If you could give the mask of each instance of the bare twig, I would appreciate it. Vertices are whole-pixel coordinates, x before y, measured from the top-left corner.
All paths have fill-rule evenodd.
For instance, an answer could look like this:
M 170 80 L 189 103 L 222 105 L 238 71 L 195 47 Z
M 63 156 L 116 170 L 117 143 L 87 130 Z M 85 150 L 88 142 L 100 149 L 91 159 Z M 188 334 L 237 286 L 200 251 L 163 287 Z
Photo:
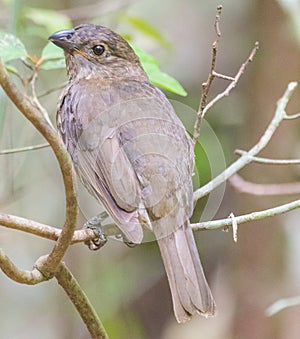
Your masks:
M 87 297 L 70 271 L 65 264 L 61 262 L 55 276 L 59 284 L 63 288 L 78 311 L 83 320 L 87 327 L 91 338 L 103 339 L 107 339 L 109 338 L 102 323 L 101 322 L 95 310 L 89 301 Z
M 0 151 L 0 155 L 14 154 L 16 153 L 25 152 L 29 151 L 36 150 L 49 147 L 50 145 L 48 143 L 45 143 L 41 144 L 32 146 L 28 146 L 20 148 L 13 149 L 9 149 Z
M 194 126 L 193 138 L 194 146 L 199 138 L 200 132 L 201 122 L 208 110 L 212 108 L 217 102 L 226 96 L 228 96 L 230 93 L 236 86 L 240 78 L 244 73 L 248 65 L 253 59 L 259 47 L 258 41 L 255 45 L 246 61 L 242 64 L 240 68 L 234 77 L 233 77 L 216 72 L 216 63 L 218 48 L 219 40 L 221 36 L 220 26 L 219 28 L 222 6 L 218 6 L 216 15 L 215 20 L 215 30 L 217 37 L 212 46 L 212 55 L 210 71 L 206 82 L 202 84 L 202 93 L 196 119 Z M 230 81 L 230 83 L 224 91 L 219 94 L 213 99 L 208 103 L 207 103 L 209 91 L 213 81 L 216 77 L 225 80 Z
M 218 5 L 217 9 L 214 26 L 215 27 L 216 39 L 212 45 L 212 53 L 211 66 L 208 78 L 205 83 L 202 84 L 202 92 L 198 109 L 197 116 L 194 127 L 193 141 L 195 145 L 200 133 L 201 120 L 202 121 L 204 115 L 203 114 L 204 109 L 207 103 L 208 94 L 212 83 L 216 75 L 215 74 L 216 61 L 219 41 L 221 34 L 220 27 L 219 27 L 222 9 L 222 5 Z
M 254 162 L 260 163 L 264 164 L 279 165 L 295 165 L 300 164 L 300 159 L 272 159 L 261 157 L 252 156 L 250 157 L 253 163 Z M 247 151 L 241 150 L 235 150 L 235 153 L 240 155 L 244 155 L 247 154 Z
M 218 44 L 218 40 L 221 36 L 221 31 L 219 26 L 220 24 L 221 12 L 223 7 L 221 6 L 223 5 L 218 5 L 217 8 L 217 12 L 216 14 L 214 26 L 217 37 L 217 42 Z
M 296 209 L 300 208 L 300 199 L 292 202 L 272 208 L 239 216 L 235 216 L 235 223 L 240 224 L 245 223 L 251 221 L 264 219 L 268 217 L 272 217 L 289 212 Z M 193 231 L 204 230 L 209 230 L 222 228 L 232 226 L 232 219 L 230 216 L 229 218 L 197 223 L 191 224 Z
M 235 78 L 233 77 L 218 73 L 214 71 L 213 70 L 213 75 L 218 78 L 229 81 L 235 81 Z
M 235 88 L 239 80 L 244 73 L 249 63 L 252 62 L 255 55 L 259 48 L 259 43 L 257 42 L 256 41 L 255 45 L 246 61 L 242 64 L 240 68 L 230 84 L 228 86 L 223 92 L 219 94 L 206 105 L 202 112 L 202 117 L 204 117 L 208 110 L 212 108 L 215 104 L 223 98 L 229 95 L 231 91 Z M 232 77 L 228 77 L 229 80 Z M 224 78 L 224 76 L 221 77 Z
M 253 146 L 247 153 L 243 155 L 226 169 L 225 171 L 220 174 L 208 183 L 194 192 L 194 199 L 195 201 L 208 194 L 217 187 L 226 181 L 231 176 L 236 173 L 252 161 L 252 157 L 258 154 L 261 150 L 265 148 L 281 122 L 289 116 L 286 114 L 285 110 L 289 100 L 294 91 L 297 86 L 297 82 L 290 82 L 284 94 L 281 99 L 277 103 L 277 108 L 275 112 L 274 116 L 264 133 L 256 145 Z
M 300 117 L 300 113 L 297 113 L 292 115 L 288 115 L 284 118 L 288 120 L 297 119 Z
M 300 183 L 296 182 L 285 183 L 275 184 L 259 184 L 251 182 L 244 180 L 239 174 L 234 174 L 230 179 L 229 177 L 229 182 L 237 191 L 241 193 L 245 193 L 255 195 L 283 195 L 300 194 Z

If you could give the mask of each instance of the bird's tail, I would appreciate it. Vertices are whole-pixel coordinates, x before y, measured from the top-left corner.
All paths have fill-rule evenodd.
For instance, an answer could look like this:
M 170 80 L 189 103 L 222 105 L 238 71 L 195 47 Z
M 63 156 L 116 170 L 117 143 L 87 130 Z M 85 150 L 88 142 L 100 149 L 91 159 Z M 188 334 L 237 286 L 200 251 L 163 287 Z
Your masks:
M 172 233 L 163 238 L 157 240 L 161 252 L 171 291 L 175 316 L 179 323 L 187 321 L 196 313 L 206 316 L 213 316 L 215 312 L 215 303 L 203 271 L 195 241 L 189 222 L 188 220 L 185 224 Z

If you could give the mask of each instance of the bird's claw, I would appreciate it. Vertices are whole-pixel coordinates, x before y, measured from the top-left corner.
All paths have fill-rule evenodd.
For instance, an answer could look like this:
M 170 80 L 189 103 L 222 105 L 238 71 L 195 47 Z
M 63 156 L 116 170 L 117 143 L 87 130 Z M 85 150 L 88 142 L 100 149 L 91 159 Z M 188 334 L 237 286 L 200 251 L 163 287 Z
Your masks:
M 106 217 L 107 213 L 105 216 L 102 212 L 101 214 L 91 218 L 84 224 L 83 228 L 87 228 L 93 230 L 94 233 L 96 237 L 85 242 L 86 245 L 88 246 L 90 250 L 97 250 L 104 246 L 107 241 L 107 238 L 104 233 L 102 227 L 102 222 Z

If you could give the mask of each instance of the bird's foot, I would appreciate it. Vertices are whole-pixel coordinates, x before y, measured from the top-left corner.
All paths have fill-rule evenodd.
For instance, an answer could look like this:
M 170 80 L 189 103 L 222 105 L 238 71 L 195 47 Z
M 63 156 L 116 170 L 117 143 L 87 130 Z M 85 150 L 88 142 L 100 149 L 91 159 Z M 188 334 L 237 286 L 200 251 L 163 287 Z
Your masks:
M 104 246 L 107 241 L 107 238 L 102 228 L 102 223 L 108 216 L 108 215 L 105 211 L 91 218 L 84 224 L 83 228 L 87 228 L 91 229 L 95 233 L 96 237 L 93 239 L 86 241 L 85 243 L 89 248 L 91 250 L 97 250 Z

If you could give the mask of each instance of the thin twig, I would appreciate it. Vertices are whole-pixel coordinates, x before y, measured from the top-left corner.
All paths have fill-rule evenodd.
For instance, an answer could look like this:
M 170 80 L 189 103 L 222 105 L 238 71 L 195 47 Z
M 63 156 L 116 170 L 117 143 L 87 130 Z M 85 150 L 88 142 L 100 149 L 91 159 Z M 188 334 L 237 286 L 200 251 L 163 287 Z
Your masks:
M 231 91 L 235 88 L 239 80 L 244 73 L 249 63 L 252 62 L 255 55 L 259 48 L 259 43 L 257 42 L 256 41 L 255 45 L 246 61 L 243 63 L 237 73 L 233 79 L 234 79 L 223 92 L 219 94 L 207 104 L 203 110 L 202 115 L 202 117 L 204 117 L 208 110 L 212 108 L 215 104 L 223 98 L 229 95 Z
M 200 133 L 201 122 L 204 116 L 203 112 L 207 103 L 208 95 L 212 83 L 215 77 L 215 71 L 217 54 L 219 41 L 221 35 L 220 26 L 219 28 L 222 9 L 222 5 L 218 5 L 216 14 L 214 26 L 216 35 L 216 39 L 212 45 L 212 56 L 210 70 L 208 77 L 205 83 L 202 84 L 202 92 L 198 109 L 197 116 L 194 127 L 193 140 L 195 146 Z
M 218 78 L 228 81 L 235 81 L 235 78 L 233 77 L 218 73 L 214 71 L 213 70 L 213 75 Z
M 295 165 L 300 164 L 300 159 L 273 159 L 261 157 L 251 156 L 249 156 L 252 162 L 260 163 L 264 164 L 279 165 Z M 235 150 L 235 153 L 239 155 L 243 155 L 247 154 L 247 151 L 241 150 L 237 149 L 239 150 Z
M 218 43 L 218 39 L 221 37 L 220 22 L 221 15 L 222 9 L 223 8 L 222 5 L 218 5 L 217 8 L 217 12 L 216 14 L 214 26 L 217 37 L 217 41 Z
M 194 201 L 196 201 L 210 193 L 210 192 L 223 183 L 231 176 L 236 173 L 252 161 L 252 157 L 258 154 L 262 149 L 266 147 L 276 130 L 282 121 L 288 117 L 286 114 L 285 110 L 290 98 L 294 91 L 297 86 L 297 82 L 290 82 L 284 94 L 281 99 L 277 103 L 277 108 L 275 112 L 274 116 L 264 133 L 256 145 L 253 146 L 247 153 L 243 155 L 237 160 L 232 164 L 224 171 L 208 183 L 194 192 Z
M 284 118 L 287 120 L 298 119 L 300 117 L 300 113 L 295 113 L 297 114 L 288 115 Z
M 240 224 L 245 223 L 251 221 L 264 219 L 268 217 L 272 217 L 289 212 L 296 209 L 300 208 L 300 199 L 292 202 L 272 208 L 268 209 L 239 216 L 235 216 L 235 223 Z M 217 229 L 230 226 L 232 225 L 232 219 L 230 216 L 229 218 L 210 221 L 191 224 L 193 231 L 204 230 L 208 230 Z
M 229 182 L 238 192 L 261 196 L 272 195 L 272 196 L 277 195 L 283 195 L 300 194 L 300 183 L 298 182 L 281 183 L 275 184 L 259 184 L 251 182 L 244 180 L 239 174 L 234 174 L 230 179 L 229 177 Z
M 9 149 L 0 151 L 0 155 L 14 154 L 17 153 L 24 152 L 41 149 L 46 148 L 51 146 L 47 143 L 44 143 L 42 144 L 32 146 L 28 146 L 20 148 L 13 149 Z

